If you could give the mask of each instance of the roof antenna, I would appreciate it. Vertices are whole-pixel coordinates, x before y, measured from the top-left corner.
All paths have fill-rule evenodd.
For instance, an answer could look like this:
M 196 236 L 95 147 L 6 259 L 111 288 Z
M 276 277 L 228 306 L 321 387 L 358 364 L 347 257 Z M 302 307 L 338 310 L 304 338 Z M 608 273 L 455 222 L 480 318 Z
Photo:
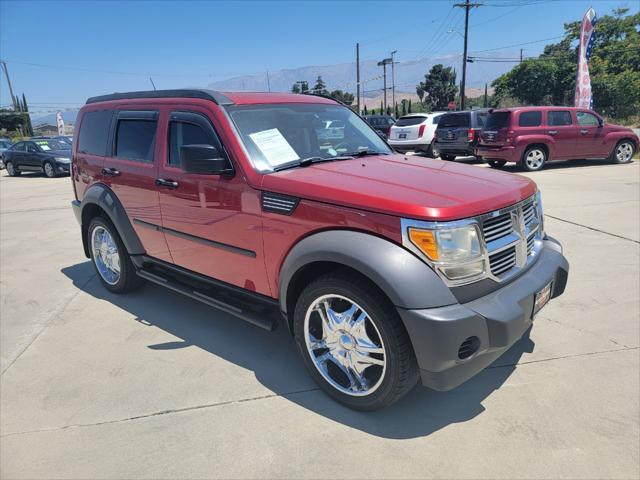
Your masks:
M 152 78 L 153 77 L 149 77 L 149 79 L 153 87 L 154 91 L 156 91 L 157 90 Z

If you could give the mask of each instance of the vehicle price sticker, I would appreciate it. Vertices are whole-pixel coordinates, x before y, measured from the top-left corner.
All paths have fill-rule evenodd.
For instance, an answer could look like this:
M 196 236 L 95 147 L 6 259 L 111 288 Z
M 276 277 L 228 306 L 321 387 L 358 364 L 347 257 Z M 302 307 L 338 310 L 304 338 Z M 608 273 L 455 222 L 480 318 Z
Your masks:
M 249 134 L 249 136 L 265 157 L 272 167 L 296 160 L 300 158 L 278 129 L 274 128 L 269 130 Z

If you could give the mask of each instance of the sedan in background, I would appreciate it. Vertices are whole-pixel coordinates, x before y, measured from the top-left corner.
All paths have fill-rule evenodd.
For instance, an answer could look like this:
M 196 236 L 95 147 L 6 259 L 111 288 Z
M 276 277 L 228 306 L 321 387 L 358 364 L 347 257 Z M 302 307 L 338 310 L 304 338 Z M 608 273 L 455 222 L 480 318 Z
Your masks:
M 388 142 L 396 151 L 401 152 L 413 151 L 425 153 L 433 158 L 438 156 L 437 149 L 434 144 L 434 136 L 439 120 L 445 112 L 434 112 L 430 113 L 419 113 L 411 114 L 401 117 L 391 128 L 389 134 Z
M 69 144 L 52 138 L 39 138 L 26 141 L 22 141 L 17 143 L 4 152 L 4 162 L 8 174 L 13 177 L 18 176 L 23 172 L 44 172 L 47 177 L 53 178 L 63 174 L 69 174 L 70 170 L 70 165 L 71 149 Z
M 9 139 L 0 139 L 0 169 L 4 169 L 3 155 L 6 150 L 11 147 L 12 143 Z

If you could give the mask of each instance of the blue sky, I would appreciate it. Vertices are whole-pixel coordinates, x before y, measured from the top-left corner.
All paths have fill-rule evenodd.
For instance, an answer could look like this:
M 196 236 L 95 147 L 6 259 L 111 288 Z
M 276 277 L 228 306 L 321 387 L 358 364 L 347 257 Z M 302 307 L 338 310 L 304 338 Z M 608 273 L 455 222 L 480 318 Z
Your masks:
M 206 85 L 212 81 L 239 75 L 312 65 L 325 65 L 354 61 L 354 44 L 361 42 L 361 59 L 380 59 L 392 50 L 398 50 L 398 60 L 461 54 L 462 37 L 448 30 L 463 31 L 463 10 L 453 7 L 452 0 L 414 1 L 269 2 L 143 1 L 22 1 L 0 0 L 0 58 L 7 61 L 15 93 L 25 92 L 33 110 L 41 111 L 72 107 L 83 103 L 88 96 L 116 91 L 150 89 L 149 75 L 159 88 Z M 470 51 L 491 49 L 563 35 L 563 23 L 579 19 L 591 4 L 600 16 L 622 5 L 638 11 L 639 1 L 618 0 L 481 0 L 485 5 L 472 11 L 470 22 Z M 538 54 L 547 41 L 522 46 L 526 55 Z M 0 106 L 11 103 L 3 77 L 0 81 Z M 496 55 L 512 56 L 519 46 L 490 52 Z

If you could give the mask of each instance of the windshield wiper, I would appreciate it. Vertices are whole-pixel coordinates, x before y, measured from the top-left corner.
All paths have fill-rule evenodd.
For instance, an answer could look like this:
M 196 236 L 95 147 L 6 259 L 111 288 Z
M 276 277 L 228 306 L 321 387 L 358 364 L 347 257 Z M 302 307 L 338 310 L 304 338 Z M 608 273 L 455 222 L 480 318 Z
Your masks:
M 374 155 L 388 155 L 388 153 L 384 152 L 380 152 L 366 149 L 368 150 L 360 150 L 356 152 L 351 152 L 344 154 L 351 157 L 360 157 Z
M 340 155 L 342 156 L 330 157 L 323 157 L 315 156 L 289 162 L 280 165 L 273 168 L 273 171 L 280 171 L 292 168 L 302 167 L 306 167 L 312 164 L 325 162 L 351 159 L 354 157 L 351 155 Z

